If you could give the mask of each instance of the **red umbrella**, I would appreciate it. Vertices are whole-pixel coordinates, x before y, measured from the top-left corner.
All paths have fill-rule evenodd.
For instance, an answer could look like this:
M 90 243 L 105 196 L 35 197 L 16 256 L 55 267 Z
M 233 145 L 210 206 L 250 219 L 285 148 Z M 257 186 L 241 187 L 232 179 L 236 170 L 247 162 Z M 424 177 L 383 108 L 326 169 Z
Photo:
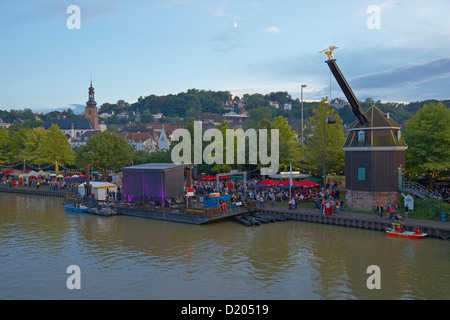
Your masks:
M 202 180 L 214 180 L 217 178 L 213 176 L 206 176 L 202 178 L 199 179 Z
M 32 175 L 27 178 L 36 178 L 36 177 Z
M 311 181 L 312 180 L 304 180 L 300 182 L 299 186 L 310 188 L 312 187 L 316 187 L 320 185 L 319 183 Z
M 274 186 L 278 184 L 278 181 L 276 181 L 271 179 L 267 179 L 259 183 L 264 184 L 270 186 Z
M 288 179 L 279 184 L 279 186 L 285 186 L 290 184 L 290 179 Z M 293 180 L 292 183 L 292 185 L 296 185 L 300 186 L 300 182 Z
M 81 178 L 85 177 L 85 175 L 81 174 L 77 176 Z
M 11 169 L 6 171 L 5 170 L 4 174 L 9 174 L 7 175 L 12 174 L 23 173 L 23 171 L 15 169 Z

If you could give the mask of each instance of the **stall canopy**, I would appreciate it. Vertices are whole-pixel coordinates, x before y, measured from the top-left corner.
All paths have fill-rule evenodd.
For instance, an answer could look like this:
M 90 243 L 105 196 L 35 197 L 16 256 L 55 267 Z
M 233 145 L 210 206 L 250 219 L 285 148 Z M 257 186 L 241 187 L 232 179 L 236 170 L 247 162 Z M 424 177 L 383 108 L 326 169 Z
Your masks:
M 111 183 L 105 182 L 90 182 L 92 192 L 95 196 L 96 201 L 97 200 L 105 200 L 108 193 L 109 192 L 117 192 L 117 185 Z M 85 196 L 85 184 L 87 183 L 83 183 L 78 186 L 78 191 L 81 196 Z
M 304 180 L 302 181 L 297 185 L 304 187 L 310 188 L 312 187 L 316 187 L 320 185 L 319 183 L 312 181 L 308 180 Z
M 216 177 L 214 176 L 209 175 L 201 178 L 199 179 L 201 180 L 216 180 Z
M 289 186 L 290 182 L 290 179 L 288 179 L 279 184 L 280 187 L 285 186 Z M 301 186 L 299 181 L 293 180 L 292 183 L 292 185 Z
M 278 181 L 270 179 L 267 179 L 259 183 L 270 186 L 274 186 L 278 184 Z

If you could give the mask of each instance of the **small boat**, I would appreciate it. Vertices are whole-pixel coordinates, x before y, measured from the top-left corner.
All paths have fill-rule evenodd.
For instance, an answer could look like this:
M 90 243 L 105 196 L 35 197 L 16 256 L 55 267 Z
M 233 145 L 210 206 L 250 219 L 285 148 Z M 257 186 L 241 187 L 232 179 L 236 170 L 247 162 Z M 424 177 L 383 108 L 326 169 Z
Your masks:
M 89 207 L 87 210 L 89 213 L 102 216 L 111 216 L 115 214 L 115 210 L 113 208 L 105 207 Z
M 65 204 L 64 207 L 67 211 L 73 212 L 82 213 L 88 212 L 88 207 L 83 205 Z
M 428 234 L 420 232 L 419 228 L 417 226 L 414 232 L 410 231 L 405 231 L 403 225 L 403 223 L 399 221 L 394 221 L 392 224 L 392 228 L 386 228 L 386 232 L 388 236 L 402 237 L 406 238 L 419 239 L 424 237 Z

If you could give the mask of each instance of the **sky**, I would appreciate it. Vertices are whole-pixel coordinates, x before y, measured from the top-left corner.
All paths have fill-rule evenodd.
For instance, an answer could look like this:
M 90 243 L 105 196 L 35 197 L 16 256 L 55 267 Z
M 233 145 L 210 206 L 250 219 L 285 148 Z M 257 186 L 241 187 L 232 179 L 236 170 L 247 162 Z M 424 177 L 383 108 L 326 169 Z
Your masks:
M 339 47 L 334 52 L 334 58 L 359 100 L 369 97 L 386 102 L 410 102 L 431 99 L 450 99 L 450 0 L 416 0 L 412 1 L 390 0 L 375 1 L 357 0 L 335 1 L 267 0 L 76 0 L 0 0 L 0 110 L 27 108 L 43 112 L 85 104 L 88 99 L 88 89 L 91 76 L 98 106 L 106 102 L 113 103 L 120 99 L 132 103 L 142 96 L 176 94 L 192 88 L 210 90 L 230 91 L 234 95 L 287 91 L 294 99 L 300 97 L 301 85 L 306 83 L 303 93 L 304 101 L 319 100 L 326 97 L 345 97 L 324 62 L 327 58 L 321 51 L 332 45 Z M 73 11 L 71 5 L 75 5 L 79 10 Z

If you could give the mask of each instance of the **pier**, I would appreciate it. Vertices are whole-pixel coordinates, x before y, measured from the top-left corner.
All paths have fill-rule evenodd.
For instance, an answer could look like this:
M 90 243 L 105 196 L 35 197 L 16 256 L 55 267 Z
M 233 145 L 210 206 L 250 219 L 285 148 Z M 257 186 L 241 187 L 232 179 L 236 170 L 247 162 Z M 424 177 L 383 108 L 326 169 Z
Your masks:
M 320 211 L 309 208 L 299 208 L 290 210 L 287 208 L 280 208 L 276 207 L 258 207 L 258 212 L 265 214 L 283 213 L 287 215 L 289 220 L 335 225 L 339 226 L 360 228 L 370 230 L 385 231 L 387 227 L 390 227 L 392 222 L 386 214 L 381 218 L 377 215 L 373 213 L 362 213 L 349 211 L 341 212 L 337 214 L 327 215 L 323 215 Z M 450 240 L 450 223 L 448 222 L 409 218 L 403 220 L 405 231 L 414 231 L 417 226 L 422 232 L 427 233 L 427 237 L 437 238 L 446 240 Z

